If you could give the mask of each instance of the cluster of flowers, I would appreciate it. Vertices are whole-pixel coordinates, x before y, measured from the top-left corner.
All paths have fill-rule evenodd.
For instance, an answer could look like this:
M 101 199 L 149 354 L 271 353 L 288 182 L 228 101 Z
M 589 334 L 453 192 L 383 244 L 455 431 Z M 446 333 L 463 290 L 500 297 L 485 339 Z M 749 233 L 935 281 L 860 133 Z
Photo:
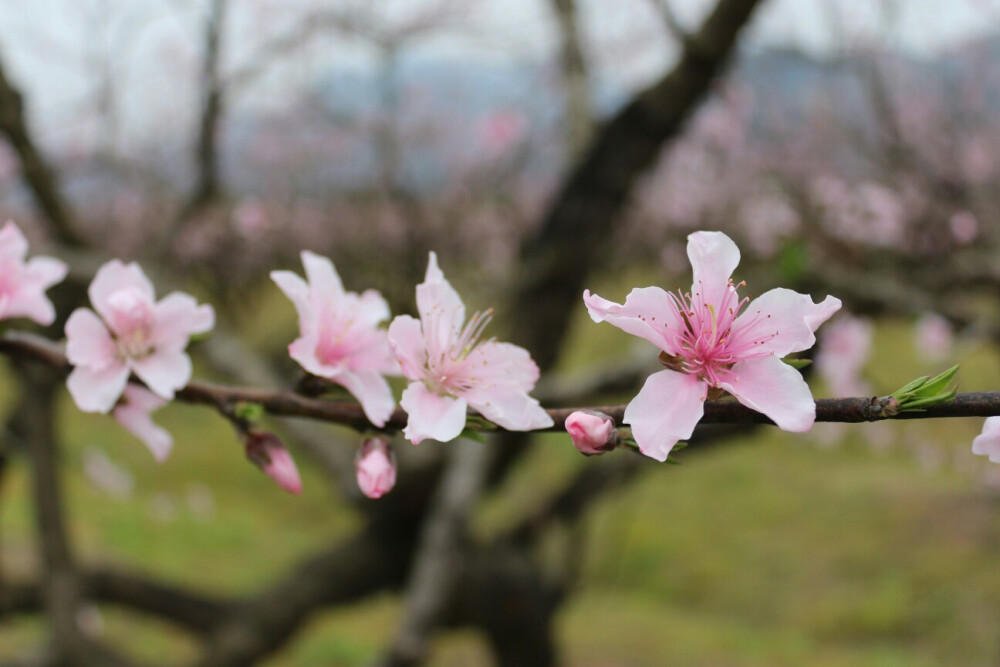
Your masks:
M 466 427 L 468 408 L 509 431 L 527 431 L 554 426 L 550 416 L 531 395 L 540 371 L 524 348 L 481 337 L 493 311 L 477 312 L 467 319 L 464 304 L 439 267 L 432 251 L 424 281 L 415 288 L 418 318 L 397 315 L 385 330 L 379 326 L 390 318 L 389 306 L 377 291 L 347 292 L 330 260 L 306 251 L 301 254 L 306 280 L 291 271 L 272 271 L 271 278 L 295 305 L 301 334 L 289 347 L 289 354 L 308 373 L 343 387 L 357 399 L 370 423 L 382 429 L 396 408 L 387 376 L 402 375 L 409 381 L 399 403 L 409 416 L 402 434 L 415 445 L 428 438 L 444 442 L 457 438 Z M 689 438 L 703 414 L 704 400 L 726 391 L 743 404 L 770 417 L 783 430 L 808 431 L 815 420 L 815 402 L 802 376 L 781 358 L 814 345 L 816 329 L 840 308 L 841 302 L 832 296 L 817 304 L 810 297 L 785 289 L 772 289 L 755 300 L 741 298 L 731 276 L 741 258 L 737 246 L 722 232 L 700 232 L 689 235 L 688 254 L 695 275 L 691 292 L 669 293 L 657 287 L 635 288 L 621 305 L 586 291 L 583 299 L 594 322 L 606 321 L 657 346 L 665 369 L 650 376 L 626 409 L 624 418 L 641 453 L 664 462 L 677 442 Z M 170 401 L 190 380 L 193 366 L 185 351 L 191 336 L 207 333 L 214 327 L 214 310 L 177 291 L 157 301 L 152 283 L 137 264 L 112 260 L 99 269 L 87 292 L 93 309 L 78 308 L 66 323 L 66 356 L 74 368 L 66 383 L 76 405 L 85 412 L 112 413 L 121 425 L 145 442 L 158 461 L 167 457 L 172 445 L 171 435 L 151 421 L 150 414 Z M 27 244 L 19 229 L 10 221 L 0 232 L 0 319 L 24 316 L 46 326 L 54 321 L 56 312 L 44 292 L 66 276 L 66 265 L 54 258 L 36 257 L 26 262 Z M 367 437 L 356 455 L 357 483 L 366 496 L 378 498 L 395 484 L 396 462 L 385 437 Z M 287 491 L 299 493 L 302 487 L 294 462 L 275 435 L 247 429 L 246 454 Z M 600 413 L 580 410 L 564 422 L 576 447 L 588 456 L 612 450 L 622 442 L 612 419 Z M 1000 460 L 1000 440 L 993 435 L 1000 418 L 991 418 L 974 450 Z

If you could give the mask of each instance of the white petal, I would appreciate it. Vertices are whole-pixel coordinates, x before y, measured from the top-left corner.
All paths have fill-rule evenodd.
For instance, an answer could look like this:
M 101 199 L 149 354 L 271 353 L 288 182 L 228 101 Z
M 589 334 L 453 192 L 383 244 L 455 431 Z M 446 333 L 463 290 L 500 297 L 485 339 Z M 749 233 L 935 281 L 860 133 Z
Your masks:
M 96 369 L 86 366 L 77 366 L 69 376 L 67 380 L 67 387 L 78 408 L 85 412 L 93 412 L 106 413 L 114 407 L 126 385 L 129 375 L 129 367 L 121 362 L 101 369 Z
M 185 354 L 181 352 L 158 350 L 152 354 L 141 359 L 132 361 L 132 368 L 136 375 L 155 393 L 165 399 L 172 399 L 176 390 L 185 386 L 190 379 L 192 371 L 191 359 Z
M 333 379 L 346 388 L 359 401 L 367 417 L 375 426 L 382 427 L 393 412 L 395 404 L 391 388 L 383 376 L 374 370 L 361 370 L 351 371 L 347 370 L 338 375 Z
M 676 338 L 677 331 L 684 326 L 671 304 L 670 297 L 662 288 L 654 287 L 634 288 L 627 297 L 624 305 L 617 304 L 585 290 L 583 298 L 593 322 L 607 322 L 633 335 L 643 338 L 669 354 L 676 356 L 680 351 Z
M 687 253 L 693 269 L 692 297 L 696 299 L 699 294 L 705 304 L 719 304 L 723 302 L 723 298 L 731 276 L 740 261 L 740 251 L 734 242 L 724 233 L 702 231 L 688 235 Z
M 423 382 L 412 382 L 403 393 L 400 404 L 409 416 L 407 425 L 403 432 L 404 436 L 415 445 L 425 439 L 431 439 L 447 442 L 459 436 L 465 426 L 467 409 L 466 401 L 460 398 L 439 395 L 427 389 Z

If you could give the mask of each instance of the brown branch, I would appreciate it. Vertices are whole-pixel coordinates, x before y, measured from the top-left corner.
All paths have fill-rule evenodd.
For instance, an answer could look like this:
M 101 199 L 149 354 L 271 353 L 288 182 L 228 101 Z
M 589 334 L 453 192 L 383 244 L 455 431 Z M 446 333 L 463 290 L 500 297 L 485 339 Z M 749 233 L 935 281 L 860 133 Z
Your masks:
M 375 430 L 386 432 L 401 430 L 407 423 L 407 413 L 398 408 L 381 429 L 370 424 L 359 403 L 309 397 L 287 390 L 229 386 L 200 381 L 193 381 L 175 394 L 178 401 L 226 409 L 240 402 L 259 404 L 264 410 L 273 415 L 303 417 L 344 425 L 360 431 Z M 854 423 L 892 419 L 917 419 L 963 417 L 983 417 L 1000 415 L 1000 391 L 960 393 L 951 401 L 916 412 L 893 414 L 882 409 L 886 401 L 885 397 L 827 398 L 816 399 L 816 421 Z M 70 366 L 60 346 L 36 335 L 24 332 L 9 331 L 0 336 L 0 352 L 13 357 L 39 361 L 63 373 L 69 373 Z M 731 399 L 705 400 L 702 424 L 744 423 L 773 424 L 767 417 Z M 546 410 L 554 422 L 553 426 L 540 431 L 561 431 L 565 420 L 572 412 L 582 409 L 595 409 L 610 415 L 620 426 L 623 422 L 625 405 L 556 408 Z

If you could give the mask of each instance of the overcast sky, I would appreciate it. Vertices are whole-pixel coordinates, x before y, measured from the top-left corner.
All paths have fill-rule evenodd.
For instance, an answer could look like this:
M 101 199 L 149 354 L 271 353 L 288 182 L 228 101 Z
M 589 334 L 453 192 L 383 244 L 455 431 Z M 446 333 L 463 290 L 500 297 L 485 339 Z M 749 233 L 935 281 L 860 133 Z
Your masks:
M 42 132 L 77 133 L 81 108 L 94 107 L 94 72 L 104 67 L 114 73 L 116 109 L 123 125 L 149 126 L 158 122 L 158 114 L 178 122 L 192 121 L 197 99 L 194 88 L 207 0 L 0 0 L 0 52 L 8 69 L 28 95 Z M 457 28 L 420 41 L 415 48 L 426 56 L 509 61 L 551 59 L 557 38 L 547 0 L 230 0 L 224 61 L 231 67 L 246 61 L 262 43 L 296 23 L 310 7 L 355 7 L 379 14 L 381 22 L 404 22 L 434 5 L 449 1 L 457 8 Z M 875 42 L 903 52 L 925 57 L 998 24 L 1000 0 L 766 0 L 743 43 L 753 49 L 782 44 L 823 56 L 854 45 Z M 666 38 L 652 5 L 663 0 L 578 0 L 594 74 L 635 89 L 658 77 L 676 55 L 676 44 Z M 302 85 L 331 65 L 365 67 L 375 62 L 372 46 L 363 40 L 340 36 L 316 40 L 273 69 L 243 99 L 240 104 L 281 104 L 283 87 Z M 685 26 L 696 27 L 715 0 L 669 0 Z

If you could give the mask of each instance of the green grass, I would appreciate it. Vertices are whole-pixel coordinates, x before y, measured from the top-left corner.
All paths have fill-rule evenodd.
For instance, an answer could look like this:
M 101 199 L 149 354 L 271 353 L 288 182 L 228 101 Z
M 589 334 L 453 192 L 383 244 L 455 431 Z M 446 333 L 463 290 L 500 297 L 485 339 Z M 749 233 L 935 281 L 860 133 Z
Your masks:
M 682 466 L 649 465 L 637 483 L 600 503 L 586 521 L 580 588 L 557 620 L 560 643 L 567 664 L 594 667 L 663 665 L 995 665 L 1000 659 L 1000 498 L 997 469 L 970 453 L 970 442 L 981 426 L 981 420 L 939 420 L 847 427 L 829 444 L 764 428 L 712 450 L 681 452 Z M 212 591 L 240 595 L 267 584 L 308 552 L 355 529 L 359 519 L 329 492 L 319 474 L 304 465 L 306 492 L 299 499 L 283 493 L 246 461 L 229 425 L 205 408 L 175 405 L 156 415 L 177 441 L 171 458 L 161 465 L 108 417 L 79 414 L 65 397 L 61 408 L 66 506 L 76 550 L 86 563 L 111 562 Z M 359 665 L 374 659 L 392 633 L 399 611 L 398 599 L 386 594 L 350 608 L 325 611 L 312 619 L 292 645 L 266 663 L 271 667 Z M 577 455 L 562 436 L 549 435 L 477 515 L 476 530 L 484 536 L 502 528 L 517 513 L 542 501 L 549 491 L 589 461 Z M 0 553 L 5 575 L 31 572 L 35 562 L 27 465 L 17 458 L 3 483 L 0 501 Z M 99 614 L 104 635 L 137 658 L 174 665 L 194 656 L 196 645 L 173 628 L 108 607 Z M 890 391 L 916 375 L 942 370 L 947 364 L 919 364 L 905 322 L 881 324 L 869 376 L 879 392 Z M 93 487 L 80 472 L 86 449 L 98 447 L 136 476 L 133 496 L 123 501 Z M 586 325 L 581 311 L 579 331 L 569 342 L 566 357 L 570 366 L 608 357 L 632 341 L 612 327 Z M 488 651 L 480 636 L 465 632 L 444 635 L 435 643 L 432 665 L 490 665 Z M 997 355 L 984 348 L 962 349 L 961 390 L 995 388 L 1000 371 Z M 21 655 L 45 635 L 38 619 L 18 619 L 0 626 L 0 660 Z M 868 435 L 888 427 L 884 445 L 872 448 Z M 11 405 L 4 382 L 0 382 L 0 407 Z M 280 327 L 271 325 L 261 338 L 281 338 Z

